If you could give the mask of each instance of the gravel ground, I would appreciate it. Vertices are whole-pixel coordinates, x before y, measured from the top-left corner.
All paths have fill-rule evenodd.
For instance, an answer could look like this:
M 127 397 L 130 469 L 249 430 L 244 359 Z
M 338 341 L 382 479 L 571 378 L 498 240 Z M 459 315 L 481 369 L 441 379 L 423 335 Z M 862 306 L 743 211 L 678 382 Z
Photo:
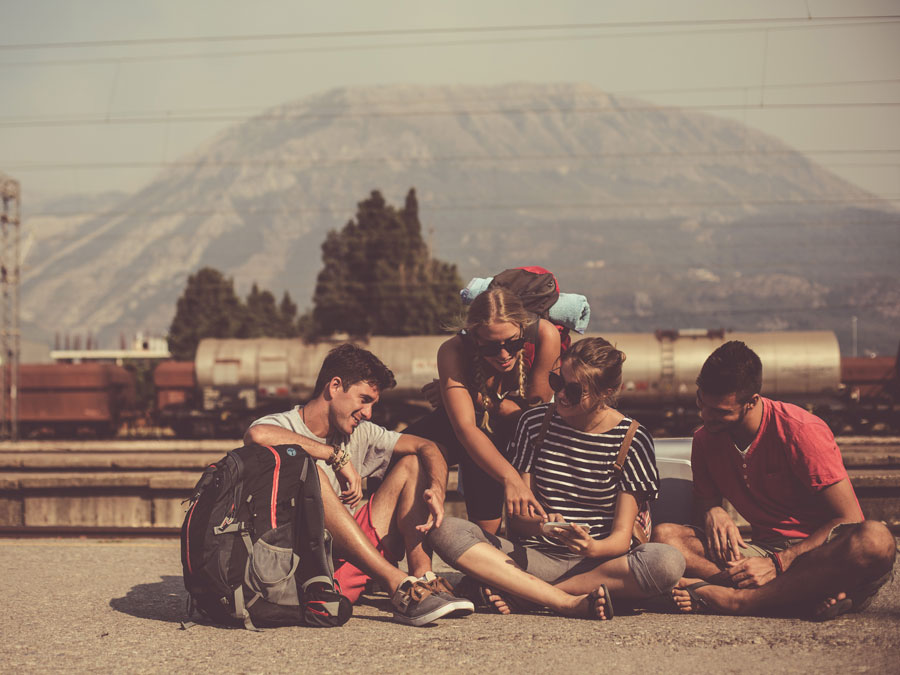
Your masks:
M 885 587 L 867 612 L 820 624 L 800 620 L 620 613 L 612 623 L 570 619 L 546 615 L 501 616 L 487 613 L 440 621 L 419 629 L 392 623 L 385 594 L 368 596 L 345 627 L 338 629 L 279 628 L 256 633 L 197 625 L 186 631 L 179 630 L 185 607 L 177 540 L 0 540 L 0 568 L 8 604 L 1 616 L 0 662 L 3 672 L 175 672 L 260 673 L 286 671 L 326 673 L 385 672 L 510 672 L 557 673 L 564 671 L 635 673 L 659 672 L 672 673 L 900 673 L 900 580 Z

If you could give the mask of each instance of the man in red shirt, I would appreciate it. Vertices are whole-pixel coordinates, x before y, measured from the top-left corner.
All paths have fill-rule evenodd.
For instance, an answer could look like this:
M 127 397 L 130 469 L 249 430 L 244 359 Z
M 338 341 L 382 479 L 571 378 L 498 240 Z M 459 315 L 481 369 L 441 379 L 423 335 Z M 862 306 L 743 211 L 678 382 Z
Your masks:
M 833 436 L 823 421 L 799 407 L 761 397 L 762 367 L 759 357 L 742 342 L 734 341 L 721 345 L 705 362 L 697 379 L 697 403 L 704 425 L 694 435 L 692 457 L 695 515 L 703 529 L 663 523 L 654 528 L 653 540 L 677 546 L 686 559 L 686 576 L 672 594 L 681 612 L 703 608 L 722 613 L 743 614 L 806 613 L 818 621 L 865 608 L 879 588 L 890 578 L 896 550 L 892 533 L 881 522 L 865 521 Z M 745 540 L 721 504 L 724 497 L 752 526 L 752 540 Z

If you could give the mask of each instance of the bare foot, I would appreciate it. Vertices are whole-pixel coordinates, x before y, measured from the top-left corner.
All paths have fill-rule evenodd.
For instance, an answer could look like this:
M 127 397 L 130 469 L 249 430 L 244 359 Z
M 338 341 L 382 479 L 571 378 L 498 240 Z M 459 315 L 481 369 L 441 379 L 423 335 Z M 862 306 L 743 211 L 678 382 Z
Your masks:
M 837 604 L 838 601 L 844 600 L 847 596 L 845 592 L 841 592 L 832 597 L 827 597 L 815 606 L 814 613 L 818 614 Z
M 824 621 L 835 618 L 853 609 L 853 600 L 848 597 L 847 593 L 840 592 L 830 597 L 827 597 L 813 607 L 812 619 L 818 621 Z
M 565 616 L 588 618 L 602 620 L 608 620 L 612 618 L 613 612 L 611 611 L 612 603 L 611 599 L 607 597 L 605 586 L 601 586 L 588 595 L 574 596 L 574 602 L 566 607 L 558 608 L 559 613 Z
M 493 604 L 496 611 L 501 614 L 508 615 L 512 613 L 511 610 L 503 596 L 496 593 L 486 586 L 483 586 L 484 597 Z
M 593 606 L 589 606 L 588 611 L 588 617 L 595 618 L 601 620 L 612 619 L 611 604 L 611 598 L 606 597 L 606 586 L 601 586 L 587 596 L 588 603 L 593 603 Z
M 741 613 L 741 591 L 711 584 L 701 579 L 689 578 L 682 578 L 672 592 L 673 599 L 679 610 L 686 613 L 710 610 L 718 613 L 731 614 Z

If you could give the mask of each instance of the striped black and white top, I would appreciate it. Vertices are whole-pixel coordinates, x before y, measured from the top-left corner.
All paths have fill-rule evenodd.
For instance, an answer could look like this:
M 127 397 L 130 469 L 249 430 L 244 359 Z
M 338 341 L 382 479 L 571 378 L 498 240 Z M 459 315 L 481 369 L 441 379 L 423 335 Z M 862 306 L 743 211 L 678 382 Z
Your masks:
M 656 465 L 653 440 L 648 431 L 641 425 L 634 435 L 621 477 L 617 482 L 614 463 L 632 419 L 625 417 L 614 429 L 598 434 L 578 431 L 567 424 L 558 414 L 554 413 L 541 448 L 534 447 L 548 405 L 541 405 L 527 411 L 520 417 L 515 435 L 507 450 L 517 471 L 531 474 L 533 492 L 548 513 L 558 513 L 568 522 L 589 525 L 592 538 L 603 539 L 611 533 L 618 492 L 623 490 L 634 494 L 639 501 L 656 499 L 659 488 L 659 477 Z M 525 545 L 556 553 L 569 553 L 565 547 L 547 537 L 533 536 L 521 541 Z

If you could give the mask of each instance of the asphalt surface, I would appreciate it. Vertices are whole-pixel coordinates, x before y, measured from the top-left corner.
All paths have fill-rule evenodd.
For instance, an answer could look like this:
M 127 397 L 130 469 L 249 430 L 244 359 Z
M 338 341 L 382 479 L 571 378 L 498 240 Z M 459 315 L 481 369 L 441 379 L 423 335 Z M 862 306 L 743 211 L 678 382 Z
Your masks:
M 386 595 L 367 596 L 347 625 L 336 629 L 280 628 L 257 633 L 199 625 L 181 631 L 185 600 L 177 540 L 128 540 L 124 541 L 0 539 L 0 570 L 4 602 L 0 618 L 0 671 L 7 673 L 61 672 L 176 672 L 260 673 L 277 672 L 351 673 L 364 672 L 511 672 L 686 673 L 900 673 L 900 582 L 896 579 L 884 588 L 866 613 L 847 615 L 823 624 L 801 620 L 621 613 L 610 623 L 542 615 L 503 616 L 485 613 L 414 628 L 392 623 Z

